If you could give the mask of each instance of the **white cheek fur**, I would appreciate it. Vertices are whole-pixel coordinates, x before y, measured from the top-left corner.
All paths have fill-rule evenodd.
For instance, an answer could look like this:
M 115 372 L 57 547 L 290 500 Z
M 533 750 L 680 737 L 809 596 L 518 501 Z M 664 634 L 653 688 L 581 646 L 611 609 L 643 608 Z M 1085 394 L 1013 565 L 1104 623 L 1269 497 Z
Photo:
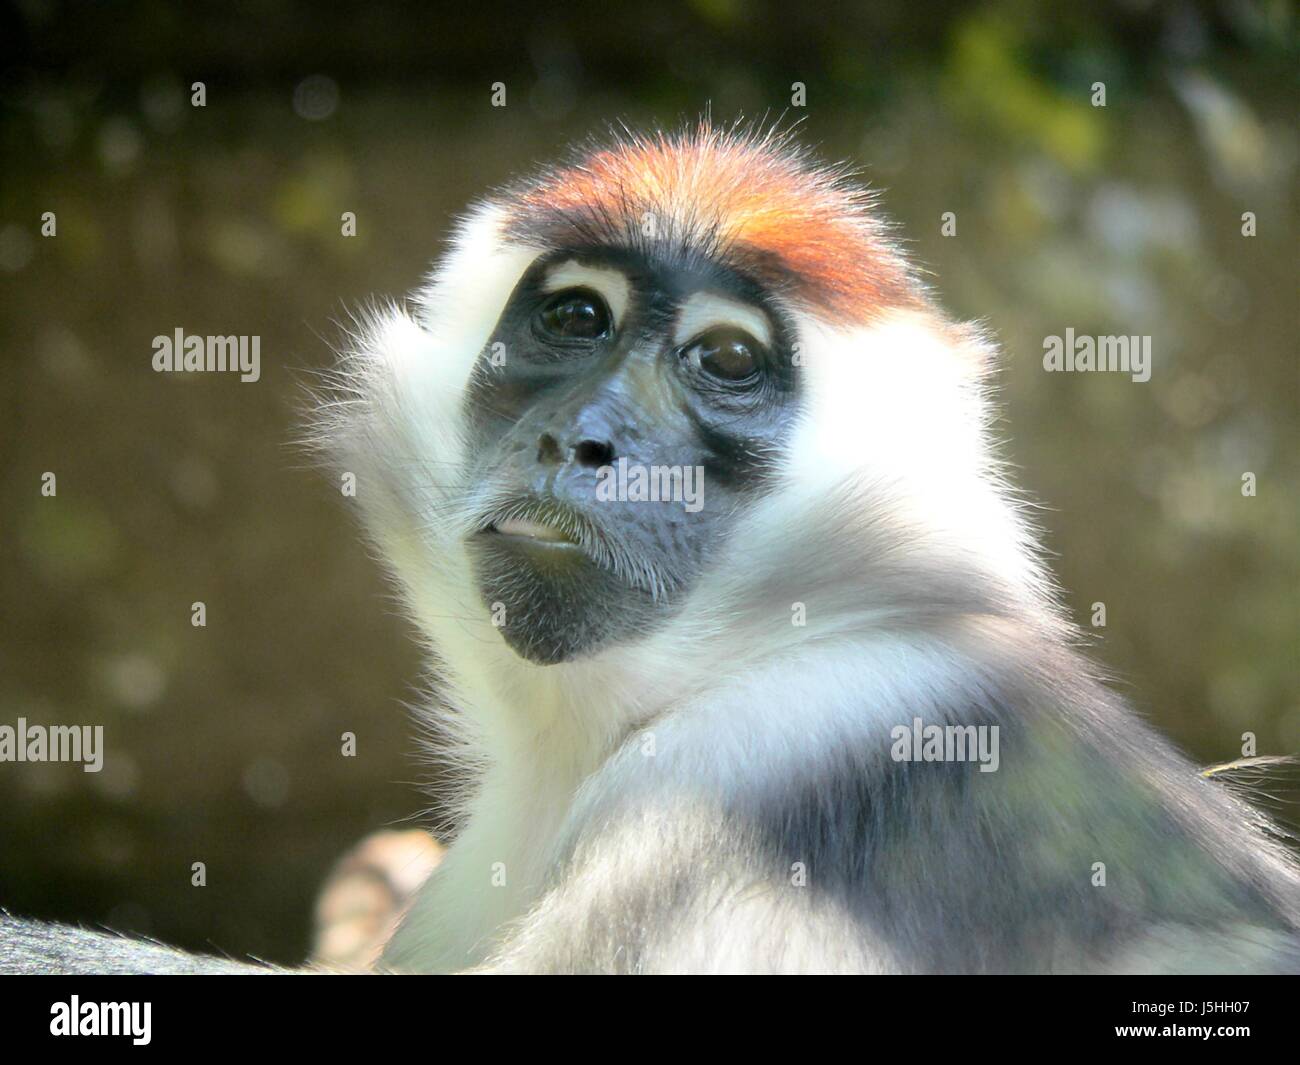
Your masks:
M 974 556 L 986 571 L 1036 599 L 1045 583 L 1031 534 L 1016 503 L 1003 490 L 1004 480 L 988 427 L 991 409 L 986 376 L 993 349 L 974 334 L 957 334 L 923 313 L 897 312 L 869 326 L 841 331 L 807 319 L 798 324 L 808 412 L 790 446 L 787 476 L 797 495 L 815 499 L 850 477 L 877 487 L 871 504 L 890 507 L 907 527 L 919 530 L 918 550 Z

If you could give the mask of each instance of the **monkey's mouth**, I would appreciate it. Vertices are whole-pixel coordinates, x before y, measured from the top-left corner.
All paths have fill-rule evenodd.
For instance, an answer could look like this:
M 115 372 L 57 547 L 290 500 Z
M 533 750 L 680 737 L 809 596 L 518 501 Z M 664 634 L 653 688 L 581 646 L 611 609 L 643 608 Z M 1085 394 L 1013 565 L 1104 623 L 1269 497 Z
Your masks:
M 551 500 L 526 497 L 496 509 L 480 518 L 472 535 L 476 538 L 537 548 L 548 551 L 578 551 L 596 560 L 601 556 L 604 539 L 591 522 L 573 508 Z
M 466 545 L 478 593 L 505 642 L 524 659 L 539 664 L 554 664 L 594 651 L 610 641 L 644 629 L 655 614 L 662 582 L 654 568 L 634 553 L 634 545 L 601 526 L 581 508 L 548 495 L 526 494 L 487 502 L 467 532 Z
M 497 522 L 490 523 L 484 531 L 490 534 L 516 538 L 553 546 L 579 547 L 579 543 L 573 536 L 558 526 L 521 518 L 507 518 Z

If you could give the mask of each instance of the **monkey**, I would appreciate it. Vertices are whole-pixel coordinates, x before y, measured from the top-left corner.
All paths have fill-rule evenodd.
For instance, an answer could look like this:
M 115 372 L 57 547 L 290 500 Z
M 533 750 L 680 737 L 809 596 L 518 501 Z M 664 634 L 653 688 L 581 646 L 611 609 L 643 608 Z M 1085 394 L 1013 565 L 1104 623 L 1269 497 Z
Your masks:
M 389 940 L 379 967 L 389 973 L 1195 973 L 1300 971 L 1300 869 L 1274 826 L 1232 790 L 1199 771 L 1116 694 L 1066 614 L 1023 498 L 1014 489 L 993 430 L 996 345 L 982 327 L 950 319 L 909 262 L 873 196 L 848 169 L 824 164 L 788 129 L 701 122 L 670 131 L 616 132 L 488 195 L 461 219 L 444 258 L 410 300 L 365 311 L 319 406 L 312 442 L 356 480 L 360 515 L 430 649 L 438 694 L 424 710 L 438 755 L 466 781 L 455 798 L 458 834 Z M 185 971 L 208 964 L 155 946 L 8 919 L 0 927 L 0 967 L 6 971 Z M 632 492 L 631 471 L 666 471 L 659 499 Z M 671 497 L 690 482 L 697 506 Z

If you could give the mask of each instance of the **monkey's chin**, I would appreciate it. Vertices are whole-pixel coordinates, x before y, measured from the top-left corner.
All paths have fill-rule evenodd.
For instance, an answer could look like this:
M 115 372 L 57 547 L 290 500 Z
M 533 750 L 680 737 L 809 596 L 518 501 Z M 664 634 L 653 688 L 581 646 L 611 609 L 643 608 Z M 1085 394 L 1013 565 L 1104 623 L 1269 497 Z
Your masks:
M 510 530 L 503 532 L 491 529 L 475 534 L 468 541 L 471 563 L 478 589 L 504 641 L 521 657 L 536 664 L 551 665 L 591 656 L 646 626 L 655 610 L 650 596 L 628 586 L 590 558 L 579 545 L 566 540 Z

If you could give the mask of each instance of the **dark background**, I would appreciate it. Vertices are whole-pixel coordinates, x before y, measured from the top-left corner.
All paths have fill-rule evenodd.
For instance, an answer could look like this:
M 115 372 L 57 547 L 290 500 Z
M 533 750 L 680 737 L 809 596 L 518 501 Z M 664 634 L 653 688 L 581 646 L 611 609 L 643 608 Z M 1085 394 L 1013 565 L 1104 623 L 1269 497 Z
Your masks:
M 334 858 L 369 830 L 421 817 L 431 806 L 406 709 L 421 676 L 413 636 L 355 530 L 348 502 L 292 447 L 303 372 L 326 365 L 348 305 L 410 290 L 439 249 L 451 216 L 475 195 L 610 120 L 673 123 L 710 105 L 717 118 L 787 112 L 793 82 L 806 83 L 803 135 L 828 155 L 862 164 L 952 313 L 984 319 L 1005 345 L 1005 430 L 1021 484 L 1039 501 L 1055 568 L 1081 625 L 1102 600 L 1109 616 L 1096 650 L 1151 719 L 1203 763 L 1237 758 L 1245 730 L 1266 754 L 1300 749 L 1300 546 L 1297 542 L 1297 45 L 1289 3 L 742 3 L 465 4 L 455 17 L 429 5 L 262 2 L 236 5 L 26 3 L 9 8 L 0 91 L 0 287 L 0 720 L 105 725 L 106 769 L 0 764 L 0 904 L 21 912 L 143 932 L 180 944 L 293 961 L 305 953 L 313 894 Z M 191 333 L 261 335 L 262 381 L 153 373 L 151 339 L 180 327 Z M 1153 379 L 1043 373 L 1043 338 L 1070 326 L 1080 333 L 1153 335 Z M 1271 809 L 1296 824 L 1296 774 L 1280 773 L 1269 787 Z M 190 862 L 207 862 L 208 888 L 190 888 Z M 342 731 L 358 734 L 358 758 L 339 756 Z M 40 236 L 40 214 L 57 212 L 58 237 Z M 42 472 L 58 473 L 58 497 L 40 496 Z M 358 236 L 340 236 L 341 212 L 357 212 Z M 489 107 L 492 82 L 506 83 L 508 107 Z M 958 236 L 940 237 L 942 212 L 957 212 Z M 207 628 L 190 626 L 193 601 L 207 603 Z M 189 84 L 202 80 L 208 106 L 190 107 Z M 1241 212 L 1257 213 L 1258 236 L 1241 236 Z M 1258 496 L 1241 497 L 1242 472 L 1258 475 Z M 1088 102 L 1095 81 L 1106 82 L 1107 107 Z

